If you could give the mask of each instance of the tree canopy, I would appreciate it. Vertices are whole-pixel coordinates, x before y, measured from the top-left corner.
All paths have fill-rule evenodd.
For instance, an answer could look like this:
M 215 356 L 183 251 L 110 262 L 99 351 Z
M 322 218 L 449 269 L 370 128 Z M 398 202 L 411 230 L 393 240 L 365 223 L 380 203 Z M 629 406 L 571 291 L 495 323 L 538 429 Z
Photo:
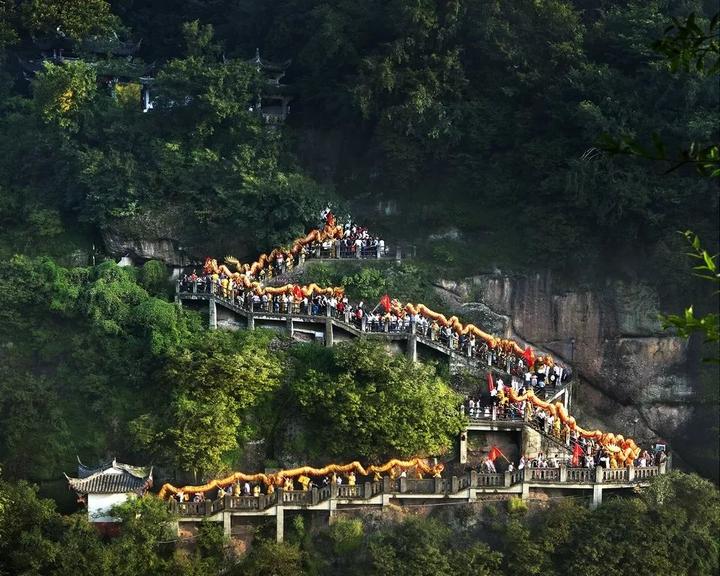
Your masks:
M 350 457 L 357 453 L 374 461 L 384 458 L 442 454 L 449 448 L 453 439 L 464 427 L 464 419 L 458 412 L 459 397 L 435 372 L 434 367 L 408 361 L 400 356 L 392 355 L 381 347 L 368 341 L 360 340 L 352 343 L 341 344 L 328 353 L 298 359 L 295 374 L 290 386 L 302 416 L 314 431 L 312 435 L 323 450 L 337 456 Z

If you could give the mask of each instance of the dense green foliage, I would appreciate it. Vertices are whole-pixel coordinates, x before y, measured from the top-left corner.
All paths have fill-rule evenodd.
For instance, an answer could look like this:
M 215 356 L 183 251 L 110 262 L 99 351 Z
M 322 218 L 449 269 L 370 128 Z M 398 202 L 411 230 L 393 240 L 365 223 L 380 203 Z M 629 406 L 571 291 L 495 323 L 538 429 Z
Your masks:
M 0 460 L 8 477 L 47 481 L 73 469 L 75 453 L 91 463 L 108 455 L 120 455 L 207 477 L 239 464 L 245 441 L 267 438 L 268 458 L 276 462 L 279 456 L 312 458 L 321 465 L 331 457 L 368 460 L 399 455 L 439 454 L 446 451 L 462 423 L 455 409 L 457 397 L 430 366 L 414 365 L 367 342 L 342 345 L 330 351 L 310 344 L 293 349 L 290 359 L 281 342 L 271 333 L 202 330 L 198 313 L 186 312 L 164 299 L 164 267 L 153 261 L 136 270 L 106 262 L 94 268 L 63 268 L 47 258 L 18 257 L 0 264 L 4 272 L 0 281 L 0 338 L 3 344 L 0 372 Z M 299 435 L 287 435 L 284 426 L 294 422 L 308 427 Z M 322 413 L 323 434 L 316 434 L 317 414 Z M 308 445 L 309 451 L 292 451 L 292 447 Z
M 196 575 L 217 573 L 222 559 L 211 542 L 217 539 L 215 531 L 206 529 L 199 532 L 196 553 L 188 554 L 175 550 L 175 536 L 170 523 L 172 519 L 164 503 L 154 498 L 146 498 L 127 503 L 115 509 L 116 516 L 122 520 L 122 534 L 108 543 L 103 541 L 96 530 L 82 514 L 63 516 L 57 513 L 53 501 L 38 498 L 36 489 L 23 482 L 13 484 L 0 480 L 0 535 L 0 574 L 18 576 L 66 576 L 72 574 L 91 574 L 99 576 L 121 576 Z M 207 554 L 211 549 L 215 555 Z
M 490 3 L 474 0 L 405 2 L 401 0 L 368 2 L 285 0 L 268 5 L 258 1 L 138 2 L 131 0 L 80 2 L 25 1 L 1 3 L 0 51 L 5 54 L 4 78 L 13 78 L 12 53 L 26 59 L 38 57 L 31 39 L 59 29 L 83 52 L 81 39 L 110 36 L 143 40 L 139 56 L 130 61 L 95 55 L 92 70 L 81 62 L 47 66 L 28 90 L 22 81 L 2 84 L 8 97 L 0 98 L 0 177 L 3 250 L 36 249 L 51 232 L 57 236 L 79 218 L 94 231 L 111 227 L 136 236 L 159 234 L 174 238 L 198 254 L 253 251 L 287 241 L 312 221 L 326 195 L 308 174 L 328 183 L 359 212 L 378 200 L 401 215 L 376 216 L 375 227 L 424 245 L 424 253 L 447 267 L 573 265 L 591 278 L 606 270 L 651 277 L 677 246 L 671 231 L 691 228 L 704 237 L 716 236 L 717 193 L 690 169 L 663 174 L 665 166 L 609 155 L 591 147 L 602 137 L 659 139 L 669 151 L 718 143 L 717 82 L 665 58 L 684 57 L 700 32 L 683 36 L 679 26 L 674 44 L 658 43 L 673 18 L 696 12 L 693 24 L 700 31 L 708 29 L 712 6 L 700 0 L 657 0 L 619 4 L 596 0 Z M 268 131 L 252 108 L 263 83 L 254 67 L 245 62 L 257 48 L 278 62 L 293 57 L 286 79 L 294 99 L 288 127 Z M 144 62 L 153 62 L 155 108 L 147 113 L 97 77 L 132 82 L 150 70 Z M 458 229 L 452 239 L 428 239 L 428 231 Z
M 299 281 L 305 283 L 314 282 L 322 286 L 342 286 L 353 301 L 363 301 L 372 307 L 376 305 L 385 293 L 404 302 L 423 302 L 428 305 L 439 305 L 432 289 L 432 267 L 422 263 L 404 263 L 400 265 L 365 260 L 360 262 L 346 261 L 316 263 L 308 260 Z
M 268 350 L 269 336 L 243 338 L 221 332 L 211 332 L 189 340 L 183 348 L 167 357 L 158 378 L 165 383 L 164 390 L 172 391 L 170 397 L 162 398 L 158 413 L 145 413 L 130 423 L 131 432 L 147 450 L 175 463 L 181 469 L 212 473 L 222 469 L 222 456 L 238 449 L 238 437 L 247 431 L 247 423 L 242 421 L 241 415 L 262 402 L 278 388 L 281 363 L 277 356 Z
M 140 234 L 153 230 L 180 230 L 184 242 L 192 244 L 216 235 L 215 250 L 254 250 L 286 241 L 301 234 L 324 200 L 319 186 L 296 170 L 277 132 L 264 129 L 260 118 L 249 109 L 263 82 L 254 68 L 241 59 L 220 60 L 211 29 L 196 22 L 183 26 L 184 48 L 156 72 L 153 84 L 154 110 L 143 115 L 138 90 L 135 101 L 120 90 L 127 85 L 109 86 L 103 78 L 112 77 L 133 84 L 146 68 L 140 61 L 105 59 L 100 62 L 70 61 L 61 65 L 49 62 L 33 77 L 29 98 L 22 94 L 0 100 L 0 137 L 2 148 L 0 220 L 3 224 L 2 247 L 4 254 L 28 250 L 44 253 L 58 253 L 58 248 L 41 243 L 43 238 L 60 236 L 66 227 L 71 230 L 79 219 L 98 231 L 114 224 Z M 285 209 L 274 209 L 281 202 Z
M 350 344 L 341 344 L 320 358 L 316 351 L 300 350 L 297 355 L 301 357 L 290 389 L 307 424 L 315 430 L 312 436 L 322 453 L 329 453 L 334 456 L 350 458 L 357 452 L 376 462 L 383 458 L 422 456 L 444 453 L 451 445 L 452 439 L 464 428 L 465 422 L 456 409 L 461 399 L 436 374 L 432 366 L 409 362 L 401 356 L 394 356 L 368 341 L 360 341 Z
M 687 282 L 667 281 L 682 245 L 674 230 L 693 229 L 708 247 L 693 246 L 702 273 L 716 274 L 718 191 L 704 175 L 716 172 L 719 124 L 717 70 L 716 7 L 702 0 L 520 0 L 511 2 L 407 0 L 193 0 L 0 0 L 0 464 L 8 481 L 0 480 L 0 574 L 338 574 L 618 574 L 712 574 L 718 572 L 718 491 L 697 477 L 676 475 L 658 479 L 638 498 L 610 501 L 594 513 L 565 501 L 533 515 L 516 499 L 505 513 L 490 505 L 482 517 L 469 508 L 396 523 L 342 518 L 318 534 L 305 531 L 300 517 L 290 544 L 260 541 L 243 561 L 228 556 L 217 525 L 203 524 L 192 549 L 176 548 L 167 508 L 151 498 L 129 503 L 116 512 L 124 520 L 121 538 L 103 543 L 82 516 L 62 517 L 23 480 L 46 481 L 74 468 L 76 453 L 89 463 L 110 455 L 156 464 L 159 475 L 208 478 L 250 461 L 256 467 L 342 458 L 375 461 L 389 457 L 445 454 L 463 423 L 455 410 L 457 399 L 433 366 L 413 365 L 364 340 L 327 350 L 307 345 L 293 347 L 271 333 L 208 332 L 200 315 L 169 303 L 166 266 L 152 260 L 139 269 L 121 268 L 103 260 L 102 235 L 169 240 L 189 257 L 255 254 L 303 234 L 329 199 L 390 241 L 408 241 L 428 262 L 392 267 L 318 266 L 305 273 L 322 284 L 343 284 L 352 296 L 374 303 L 384 294 L 430 304 L 431 276 L 469 275 L 486 268 L 556 268 L 583 281 L 614 275 L 644 279 L 659 287 L 662 296 L 685 295 Z M 257 107 L 267 81 L 248 59 L 257 48 L 274 60 L 293 59 L 286 76 L 293 109 L 285 126 L 267 127 Z M 666 320 L 683 334 L 699 331 L 718 341 L 715 301 Z M 600 143 L 650 141 L 663 153 L 638 162 L 634 148 L 610 150 Z M 74 57 L 45 62 L 28 72 L 55 41 Z M 129 59 L 110 55 L 122 40 L 142 41 L 139 53 Z M 139 78 L 151 76 L 152 109 L 142 112 Z M 669 174 L 664 150 L 688 151 Z M 664 27 L 693 11 L 696 17 L 674 22 L 673 37 L 662 39 Z M 709 414 L 698 410 L 695 422 L 703 425 Z M 250 439 L 264 448 L 248 455 Z
M 466 504 L 439 507 L 424 514 L 397 518 L 373 515 L 362 517 L 338 515 L 329 527 L 308 531 L 299 516 L 283 544 L 257 538 L 250 553 L 240 560 L 226 550 L 219 524 L 202 524 L 196 540 L 177 549 L 168 522 L 172 519 L 163 503 L 151 497 L 122 505 L 115 513 L 124 520 L 119 537 L 103 543 L 82 514 L 60 517 L 49 500 L 40 500 L 31 486 L 0 481 L 0 574 L 57 576 L 79 573 L 95 574 L 201 576 L 222 573 L 242 575 L 321 576 L 342 573 L 348 575 L 488 576 L 563 575 L 569 574 L 622 576 L 635 575 L 711 576 L 720 568 L 717 533 L 720 528 L 720 494 L 712 484 L 695 476 L 676 473 L 657 478 L 640 496 L 611 500 L 593 512 L 568 498 L 531 511 L 504 506 L 504 502 L 487 502 L 482 510 Z

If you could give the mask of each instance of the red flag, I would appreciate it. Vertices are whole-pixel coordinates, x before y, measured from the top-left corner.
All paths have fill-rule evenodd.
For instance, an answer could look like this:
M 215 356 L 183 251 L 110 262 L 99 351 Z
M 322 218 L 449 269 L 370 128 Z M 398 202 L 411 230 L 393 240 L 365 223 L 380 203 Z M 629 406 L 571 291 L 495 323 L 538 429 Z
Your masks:
M 488 456 L 489 459 L 494 462 L 499 456 L 504 456 L 500 449 L 495 446 L 492 446 Z
M 381 297 L 380 302 L 386 313 L 390 311 L 391 305 L 390 297 L 386 294 L 385 295 Z
M 296 284 L 293 288 L 293 294 L 296 300 L 302 300 L 304 296 L 304 295 L 301 288 L 297 285 Z
M 532 368 L 535 362 L 535 356 L 533 350 L 530 346 L 527 346 L 523 354 L 523 358 L 526 364 L 530 368 Z
M 580 462 L 580 457 L 583 453 L 583 450 L 579 443 L 575 443 L 573 447 L 572 457 L 571 462 L 572 467 L 578 467 Z
M 492 392 L 495 388 L 494 379 L 493 381 L 492 373 L 488 372 L 487 376 L 488 392 Z

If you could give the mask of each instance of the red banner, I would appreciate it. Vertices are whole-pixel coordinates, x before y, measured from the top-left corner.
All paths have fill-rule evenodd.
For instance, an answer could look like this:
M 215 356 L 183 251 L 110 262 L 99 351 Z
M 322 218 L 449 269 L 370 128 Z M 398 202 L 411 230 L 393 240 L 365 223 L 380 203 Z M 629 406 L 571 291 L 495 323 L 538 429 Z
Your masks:
M 495 446 L 492 446 L 488 456 L 489 459 L 494 462 L 498 457 L 503 456 L 504 458 L 504 454 L 501 451 L 500 449 Z
M 524 349 L 523 358 L 526 364 L 530 368 L 534 367 L 535 362 L 535 355 L 532 347 L 528 346 Z
M 293 288 L 293 294 L 296 300 L 302 300 L 304 295 L 302 290 L 299 285 L 295 285 Z
M 583 450 L 579 443 L 575 443 L 572 454 L 571 465 L 574 467 L 578 467 L 580 462 L 580 457 L 583 453 Z

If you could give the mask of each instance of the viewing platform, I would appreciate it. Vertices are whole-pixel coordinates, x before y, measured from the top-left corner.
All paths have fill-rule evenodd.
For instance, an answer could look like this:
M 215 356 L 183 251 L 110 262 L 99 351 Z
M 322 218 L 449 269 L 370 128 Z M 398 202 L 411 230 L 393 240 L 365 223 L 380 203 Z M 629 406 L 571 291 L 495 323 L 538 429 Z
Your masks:
M 521 374 L 515 374 L 509 360 L 503 362 L 499 357 L 495 357 L 488 349 L 479 346 L 472 350 L 457 349 L 457 339 L 454 346 L 440 339 L 434 339 L 428 334 L 423 334 L 412 321 L 405 330 L 391 330 L 389 324 L 372 329 L 370 325 L 356 323 L 349 313 L 341 314 L 328 306 L 319 314 L 303 314 L 295 307 L 291 313 L 271 310 L 271 304 L 246 304 L 243 299 L 225 296 L 214 286 L 198 282 L 189 285 L 177 282 L 175 300 L 179 303 L 207 302 L 209 328 L 245 329 L 266 328 L 282 332 L 293 338 L 321 343 L 326 346 L 360 337 L 370 338 L 386 342 L 389 348 L 398 353 L 404 353 L 410 361 L 425 360 L 447 360 L 452 371 L 463 370 L 490 372 L 509 383 L 512 378 L 521 378 Z M 570 386 L 560 383 L 555 386 L 548 384 L 545 389 L 545 395 L 548 401 L 554 402 L 561 401 L 567 409 L 570 404 Z
M 570 466 L 573 449 L 569 430 L 555 431 L 521 406 L 499 406 L 496 398 L 483 393 L 472 412 L 463 406 L 469 425 L 460 435 L 457 466 L 466 466 L 491 445 L 500 445 L 516 463 L 523 454 L 546 454 L 551 467 L 526 467 L 520 470 L 487 473 L 474 470 L 445 478 L 390 478 L 353 485 L 328 485 L 303 491 L 277 489 L 273 494 L 232 496 L 198 502 L 171 502 L 170 507 L 179 515 L 178 531 L 192 530 L 204 519 L 223 523 L 225 533 L 231 535 L 248 523 L 275 516 L 278 542 L 283 540 L 285 514 L 310 513 L 333 515 L 336 511 L 353 508 L 381 509 L 387 506 L 457 504 L 517 497 L 527 500 L 561 496 L 586 497 L 592 509 L 601 504 L 604 492 L 633 490 L 647 485 L 652 477 L 665 473 L 670 463 L 664 461 L 657 466 L 611 468 Z M 382 341 L 390 351 L 403 354 L 411 361 L 445 359 L 452 370 L 487 373 L 504 380 L 506 386 L 523 386 L 523 373 L 518 363 L 484 346 L 460 348 L 457 337 L 439 338 L 415 322 L 367 321 L 367 314 L 360 320 L 329 306 L 288 305 L 280 301 L 254 301 L 241 291 L 223 292 L 222 286 L 200 280 L 178 282 L 175 299 L 178 304 L 200 304 L 207 307 L 209 328 L 246 329 L 264 328 L 278 331 L 298 340 L 317 342 L 327 346 L 361 337 Z M 559 379 L 536 388 L 536 393 L 548 403 L 561 402 L 567 411 L 570 406 L 572 388 L 566 380 Z
M 223 523 L 225 533 L 230 536 L 239 518 L 275 517 L 277 541 L 283 541 L 285 511 L 303 511 L 333 514 L 346 508 L 382 508 L 389 505 L 402 506 L 406 504 L 431 506 L 439 504 L 470 503 L 494 497 L 519 497 L 524 500 L 543 497 L 539 494 L 559 490 L 565 495 L 572 490 L 574 496 L 588 497 L 591 509 L 602 503 L 603 491 L 618 489 L 633 489 L 648 485 L 651 478 L 666 473 L 667 463 L 657 466 L 639 468 L 631 467 L 618 469 L 557 467 L 553 468 L 527 468 L 520 470 L 487 474 L 471 471 L 462 476 L 420 479 L 383 477 L 381 481 L 366 482 L 355 485 L 339 485 L 333 484 L 304 491 L 286 491 L 279 487 L 271 495 L 247 496 L 225 496 L 219 499 L 199 502 L 170 502 L 171 510 L 178 515 L 179 529 L 195 525 L 204 519 Z

